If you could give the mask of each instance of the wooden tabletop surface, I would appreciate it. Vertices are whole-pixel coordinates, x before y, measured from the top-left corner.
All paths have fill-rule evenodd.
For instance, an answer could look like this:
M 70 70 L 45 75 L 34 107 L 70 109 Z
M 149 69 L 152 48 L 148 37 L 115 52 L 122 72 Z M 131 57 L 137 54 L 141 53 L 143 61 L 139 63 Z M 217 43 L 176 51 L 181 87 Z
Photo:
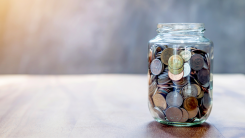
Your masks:
M 51 76 L 12 75 L 4 75 L 0 76 L 0 137 L 41 137 L 60 138 L 64 137 L 107 138 L 132 138 L 177 137 L 245 137 L 245 75 L 214 75 L 214 103 L 212 112 L 206 123 L 202 125 L 191 127 L 179 127 L 167 126 L 156 122 L 151 116 L 148 110 L 147 99 L 147 75 L 115 75 L 73 75 Z

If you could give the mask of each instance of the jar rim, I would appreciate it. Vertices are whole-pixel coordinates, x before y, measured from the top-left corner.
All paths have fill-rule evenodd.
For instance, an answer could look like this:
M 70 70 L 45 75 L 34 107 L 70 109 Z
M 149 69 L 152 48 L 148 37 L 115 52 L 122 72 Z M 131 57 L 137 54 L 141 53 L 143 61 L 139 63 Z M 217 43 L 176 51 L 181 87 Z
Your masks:
M 158 23 L 157 28 L 160 29 L 171 31 L 171 30 L 175 31 L 173 30 L 195 30 L 204 29 L 204 23 Z

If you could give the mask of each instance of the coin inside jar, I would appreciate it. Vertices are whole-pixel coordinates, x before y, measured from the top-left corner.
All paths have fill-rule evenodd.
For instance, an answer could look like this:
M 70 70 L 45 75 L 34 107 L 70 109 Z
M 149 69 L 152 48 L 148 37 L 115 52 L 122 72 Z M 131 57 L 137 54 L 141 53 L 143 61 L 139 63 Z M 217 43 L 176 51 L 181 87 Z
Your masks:
M 161 119 L 165 120 L 165 115 L 160 108 L 156 107 L 153 108 L 155 109 L 153 109 L 156 114 L 157 112 L 157 117 L 159 117 Z
M 155 106 L 160 108 L 161 110 L 165 110 L 167 106 L 167 104 L 165 98 L 164 99 L 163 95 L 159 94 L 155 94 L 154 96 L 153 94 L 152 100 L 153 98 L 153 102 Z
M 194 97 L 189 97 L 185 99 L 184 104 L 184 108 L 188 111 L 195 110 L 193 109 L 197 108 L 198 104 L 198 102 L 196 98 Z
M 191 52 L 188 50 L 184 50 L 180 52 L 180 56 L 182 57 L 185 62 L 187 62 L 191 57 Z
M 197 114 L 199 110 L 199 108 L 197 106 L 194 110 L 188 111 L 187 110 L 189 117 L 188 115 L 189 119 L 190 119 L 194 118 Z
M 173 55 L 174 51 L 172 48 L 167 48 L 163 50 L 161 54 L 161 61 L 166 65 L 168 65 L 168 61 L 171 56 Z
M 204 64 L 204 62 L 203 57 L 199 54 L 194 54 L 191 58 L 190 62 L 191 60 L 191 67 L 192 69 L 197 71 L 202 69 Z
M 182 60 L 181 56 L 177 55 L 172 55 L 169 59 L 168 63 L 169 67 L 175 70 L 176 69 L 178 69 L 182 67 L 183 65 L 183 58 Z
M 208 93 L 204 93 L 203 100 L 203 105 L 206 109 L 210 109 L 209 108 L 211 104 L 211 99 Z
M 165 111 L 166 117 L 169 121 L 174 122 L 179 122 L 177 121 L 181 120 L 182 116 L 182 112 L 179 108 L 175 107 L 171 107 L 169 108 Z
M 184 86 L 181 92 L 183 94 L 184 98 L 191 97 L 197 97 L 198 91 L 195 85 L 191 84 L 192 85 L 187 84 L 189 85 Z
M 150 67 L 152 74 L 157 75 L 161 73 L 162 69 L 162 64 L 160 60 L 158 59 L 154 59 L 151 63 Z
M 170 79 L 176 81 L 180 80 L 183 76 L 184 74 L 183 70 L 180 74 L 175 75 L 173 74 L 169 71 L 168 74 Z
M 209 71 L 205 69 L 201 69 L 198 73 L 198 79 L 201 84 L 205 84 L 208 83 L 210 78 Z
M 184 76 L 182 77 L 186 77 L 190 74 L 191 70 L 190 65 L 188 63 L 184 63 Z
M 183 99 L 181 95 L 177 92 L 172 92 L 168 93 L 168 95 L 166 97 L 166 101 L 168 105 L 168 106 L 172 106 L 179 107 L 182 105 L 183 101 Z
M 188 120 L 189 116 L 188 112 L 183 108 L 181 108 L 183 116 L 182 114 L 182 116 L 181 120 L 178 122 L 186 122 Z
M 183 66 L 179 69 L 173 69 L 169 67 L 169 71 L 173 74 L 175 75 L 179 74 L 183 71 L 184 67 Z
M 201 93 L 201 89 L 197 84 L 193 84 L 197 89 L 198 93 L 196 94 L 199 95 Z

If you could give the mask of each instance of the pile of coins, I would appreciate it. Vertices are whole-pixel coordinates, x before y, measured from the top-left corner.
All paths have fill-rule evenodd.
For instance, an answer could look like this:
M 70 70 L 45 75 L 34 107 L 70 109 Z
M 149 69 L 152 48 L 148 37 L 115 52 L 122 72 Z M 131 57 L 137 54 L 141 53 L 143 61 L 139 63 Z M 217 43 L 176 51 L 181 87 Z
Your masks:
M 192 122 L 196 119 L 201 119 L 207 115 L 210 110 L 212 101 L 211 94 L 209 89 L 210 81 L 210 58 L 208 53 L 195 47 L 191 46 L 187 46 L 183 47 L 177 46 L 171 48 L 165 45 L 164 46 L 158 45 L 153 45 L 149 50 L 148 60 L 149 64 L 148 76 L 149 80 L 149 107 L 151 112 L 154 117 L 163 121 L 176 122 Z

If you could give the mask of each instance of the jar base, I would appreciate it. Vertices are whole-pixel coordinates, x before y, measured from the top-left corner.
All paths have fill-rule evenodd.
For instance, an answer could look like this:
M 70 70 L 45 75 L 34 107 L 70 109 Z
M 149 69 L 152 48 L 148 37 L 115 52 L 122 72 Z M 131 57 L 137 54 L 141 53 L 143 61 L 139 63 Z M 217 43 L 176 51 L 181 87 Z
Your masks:
M 155 120 L 160 123 L 167 125 L 176 126 L 181 127 L 185 127 L 199 125 L 205 122 L 207 120 L 202 120 L 194 122 L 170 122 L 164 121 L 160 119 L 158 119 L 156 118 Z

